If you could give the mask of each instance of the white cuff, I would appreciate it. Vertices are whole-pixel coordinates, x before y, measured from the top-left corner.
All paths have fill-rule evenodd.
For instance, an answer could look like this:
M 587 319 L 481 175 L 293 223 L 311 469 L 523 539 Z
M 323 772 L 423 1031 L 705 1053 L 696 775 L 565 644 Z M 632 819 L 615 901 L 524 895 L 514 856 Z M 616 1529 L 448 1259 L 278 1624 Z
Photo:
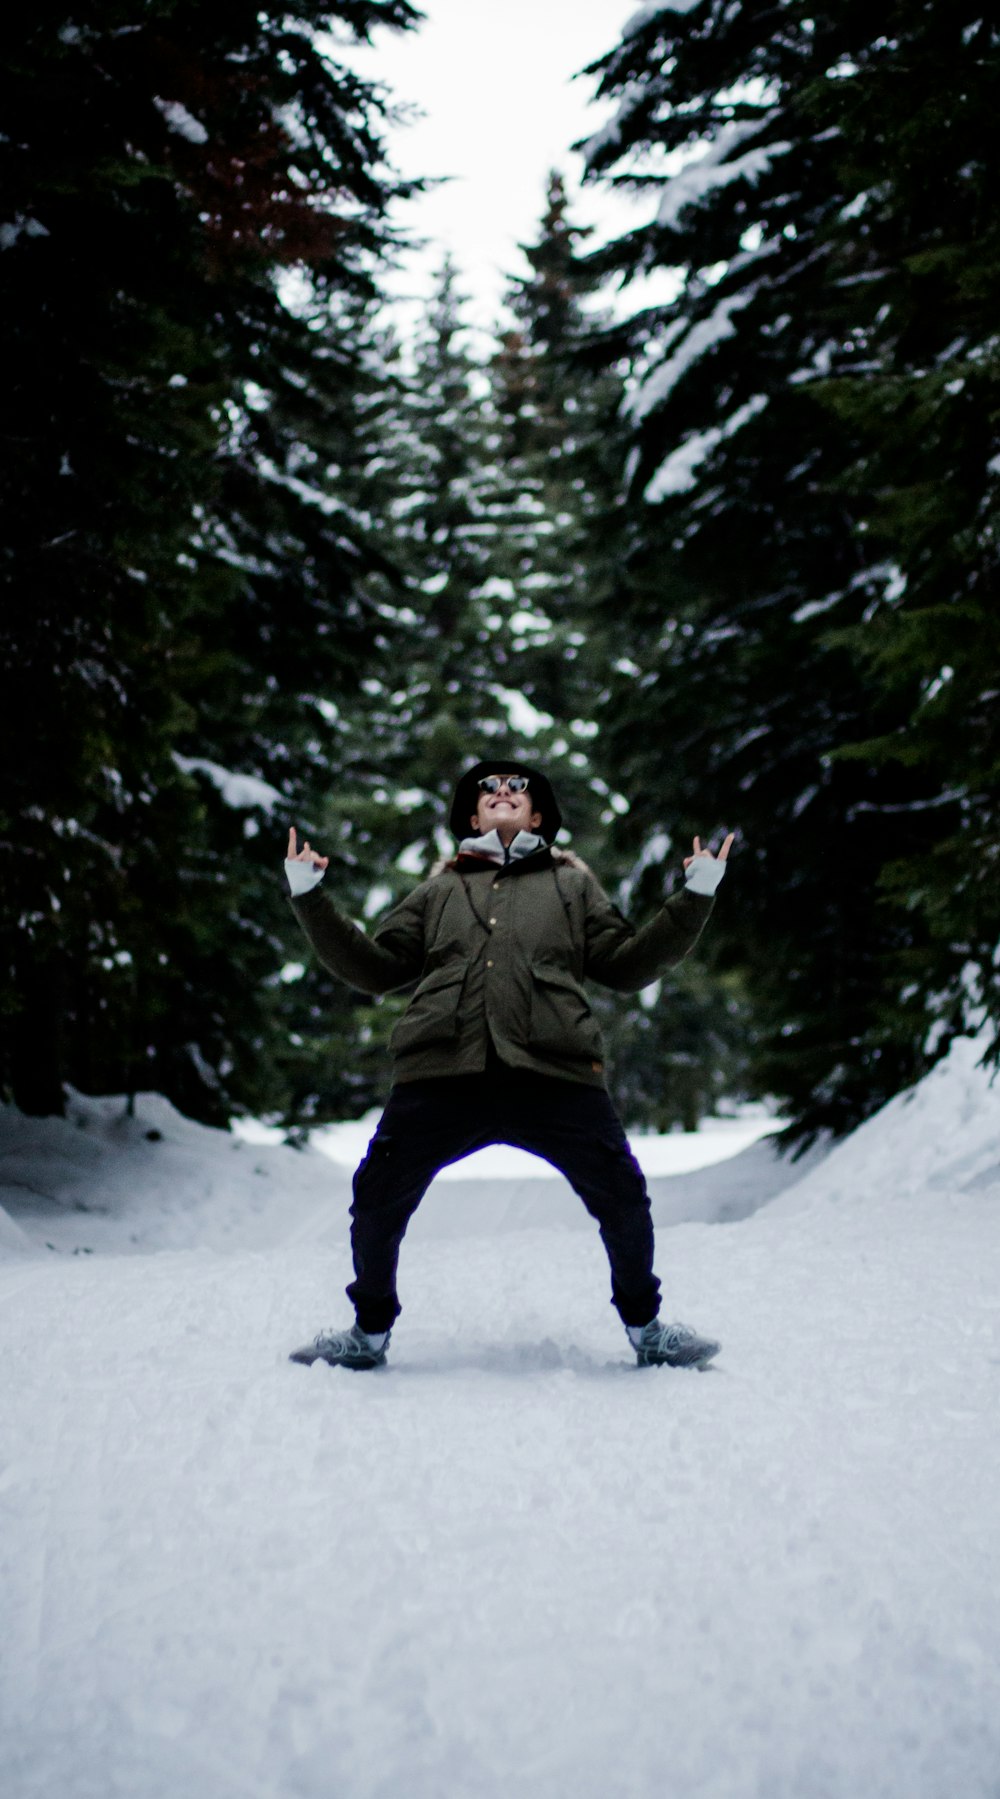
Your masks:
M 701 855 L 693 858 L 685 872 L 685 884 L 689 891 L 705 896 L 710 896 L 715 893 L 726 872 L 726 861 Z
M 305 863 L 295 859 L 286 859 L 284 864 L 286 876 L 293 897 L 301 896 L 315 888 L 323 879 L 325 871 L 314 864 Z

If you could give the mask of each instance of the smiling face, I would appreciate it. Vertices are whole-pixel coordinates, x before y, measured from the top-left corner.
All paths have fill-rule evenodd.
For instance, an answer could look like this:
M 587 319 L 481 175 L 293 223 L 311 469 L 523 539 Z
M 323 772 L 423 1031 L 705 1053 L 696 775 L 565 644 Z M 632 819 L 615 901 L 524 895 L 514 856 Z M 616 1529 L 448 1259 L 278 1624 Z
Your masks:
M 501 775 L 501 785 L 498 793 L 480 793 L 477 808 L 470 821 L 474 831 L 484 834 L 496 829 L 503 843 L 507 846 L 520 831 L 537 831 L 542 821 L 542 813 L 534 809 L 529 789 L 512 794 Z

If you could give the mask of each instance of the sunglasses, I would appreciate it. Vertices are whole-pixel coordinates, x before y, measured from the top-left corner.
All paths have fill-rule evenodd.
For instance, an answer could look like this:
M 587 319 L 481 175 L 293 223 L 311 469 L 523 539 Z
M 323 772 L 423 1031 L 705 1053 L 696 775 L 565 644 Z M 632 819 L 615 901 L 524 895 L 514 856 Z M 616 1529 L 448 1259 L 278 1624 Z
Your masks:
M 528 789 L 529 781 L 527 777 L 520 775 L 504 776 L 490 775 L 479 779 L 477 783 L 479 791 L 488 794 L 496 794 L 505 786 L 511 794 L 519 794 L 524 792 Z

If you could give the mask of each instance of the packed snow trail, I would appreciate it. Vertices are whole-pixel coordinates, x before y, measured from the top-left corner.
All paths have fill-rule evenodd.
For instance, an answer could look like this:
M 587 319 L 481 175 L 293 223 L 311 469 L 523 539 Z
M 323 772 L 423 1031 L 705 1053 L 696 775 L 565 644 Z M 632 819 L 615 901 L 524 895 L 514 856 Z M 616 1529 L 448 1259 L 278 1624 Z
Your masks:
M 342 1204 L 321 1216 L 290 1197 L 282 1242 L 267 1244 L 261 1210 L 246 1212 L 259 1248 L 240 1248 L 235 1197 L 222 1247 L 71 1256 L 12 1248 L 0 1265 L 0 1350 L 3 1356 L 0 1576 L 5 1594 L 0 1676 L 0 1789 L 12 1799 L 432 1799 L 652 1799 L 667 1790 L 706 1799 L 995 1799 L 1000 1758 L 996 1671 L 1000 1650 L 1000 1471 L 995 1440 L 1000 1367 L 995 1281 L 1000 1189 L 999 1111 L 967 1044 L 905 1104 L 899 1101 L 764 1209 L 734 1225 L 685 1224 L 661 1235 L 659 1261 L 672 1312 L 720 1335 L 724 1353 L 706 1373 L 636 1369 L 607 1298 L 607 1268 L 593 1227 L 441 1236 L 415 1222 L 403 1269 L 404 1310 L 387 1369 L 368 1374 L 289 1365 L 286 1352 L 321 1324 L 343 1319 L 348 1263 Z

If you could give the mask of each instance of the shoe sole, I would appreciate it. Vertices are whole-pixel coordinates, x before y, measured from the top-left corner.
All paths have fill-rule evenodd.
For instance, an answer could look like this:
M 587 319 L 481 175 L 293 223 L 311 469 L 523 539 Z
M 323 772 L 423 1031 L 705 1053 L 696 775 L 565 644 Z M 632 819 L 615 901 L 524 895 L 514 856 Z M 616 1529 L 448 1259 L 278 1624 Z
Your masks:
M 645 1357 L 637 1359 L 637 1366 L 642 1367 L 665 1366 L 680 1368 L 692 1367 L 702 1369 L 707 1367 L 721 1349 L 720 1344 L 698 1355 L 686 1358 L 682 1356 L 674 1357 Z
M 332 1367 L 344 1367 L 359 1371 L 368 1371 L 385 1365 L 385 1357 L 371 1360 L 336 1358 L 306 1351 L 291 1353 L 288 1359 L 292 1362 L 311 1367 L 316 1361 L 321 1361 Z

